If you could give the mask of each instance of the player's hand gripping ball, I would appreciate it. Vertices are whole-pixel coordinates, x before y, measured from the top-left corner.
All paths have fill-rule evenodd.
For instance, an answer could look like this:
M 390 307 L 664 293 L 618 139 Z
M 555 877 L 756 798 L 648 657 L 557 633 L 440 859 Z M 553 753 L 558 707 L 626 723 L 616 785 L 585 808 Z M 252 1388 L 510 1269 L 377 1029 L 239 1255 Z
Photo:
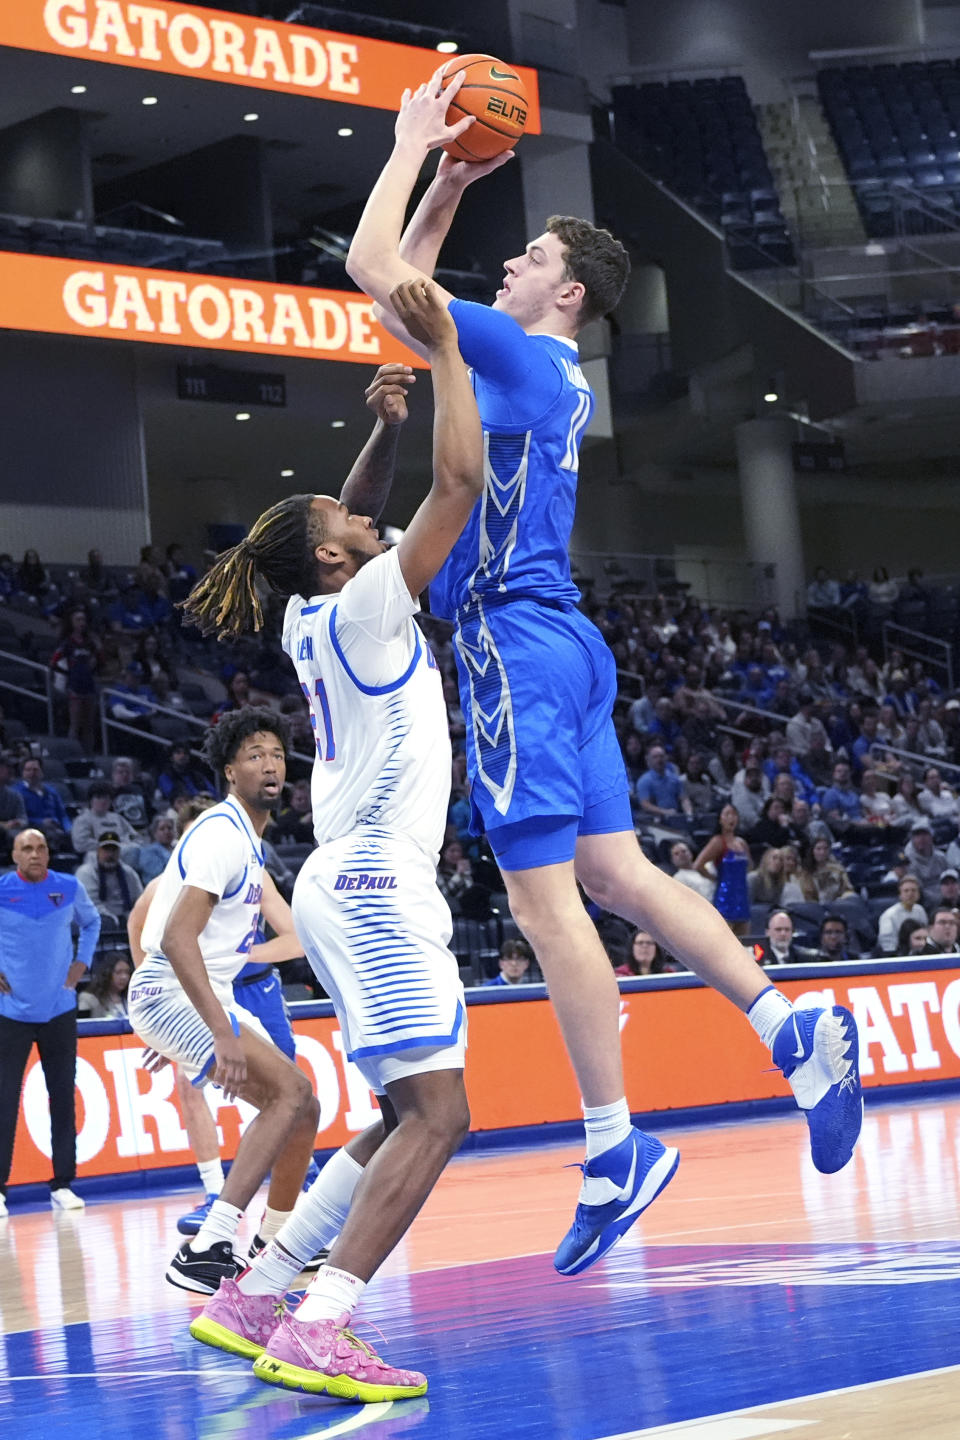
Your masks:
M 452 126 L 468 114 L 476 119 L 458 138 L 443 147 L 453 158 L 474 163 L 488 160 L 514 147 L 524 133 L 528 112 L 528 99 L 524 83 L 513 67 L 489 55 L 469 54 L 452 60 L 444 69 L 442 88 L 446 88 L 455 75 L 464 73 L 463 81 L 446 114 L 446 123 Z

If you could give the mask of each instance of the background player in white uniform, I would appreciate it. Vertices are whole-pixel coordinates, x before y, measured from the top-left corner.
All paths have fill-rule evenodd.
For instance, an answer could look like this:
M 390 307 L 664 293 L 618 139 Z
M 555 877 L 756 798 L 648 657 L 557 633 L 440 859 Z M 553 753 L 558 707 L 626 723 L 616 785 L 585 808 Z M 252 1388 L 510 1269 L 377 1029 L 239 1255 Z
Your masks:
M 236 1005 L 231 981 L 245 963 L 259 923 L 264 872 L 261 837 L 284 781 L 286 746 L 282 722 L 272 711 L 254 706 L 229 713 L 207 733 L 203 749 L 209 764 L 227 780 L 227 798 L 200 817 L 182 837 L 164 871 L 144 924 L 142 942 L 146 956 L 129 990 L 130 1024 L 148 1046 L 179 1065 L 190 1078 L 214 1080 L 228 1099 L 240 1096 L 260 1112 L 244 1133 L 225 1185 L 196 1236 L 182 1247 L 167 1269 L 167 1278 L 180 1287 L 208 1294 L 242 1268 L 230 1244 L 242 1214 L 269 1170 L 272 1175 L 267 1205 L 284 1215 L 292 1211 L 314 1147 L 319 1108 L 306 1076 L 275 1047 L 257 1019 Z
M 183 1122 L 203 1181 L 215 1166 L 216 1181 L 205 1185 L 206 1199 L 196 1212 L 177 1222 L 181 1234 L 197 1235 L 224 1185 L 216 1123 L 200 1088 L 194 1085 L 179 1067 L 174 1066 L 177 1096 Z M 274 938 L 255 944 L 251 952 L 262 967 L 272 967 L 303 955 L 289 907 L 266 869 L 262 877 L 261 915 L 274 932 Z M 127 938 L 135 969 L 140 967 L 146 957 L 141 938 L 148 911 L 163 875 L 151 879 L 137 900 L 127 919 Z M 249 1254 L 258 1253 L 286 1219 L 267 1205 Z M 273 1043 L 278 1044 L 277 1027 L 283 1022 L 291 1044 L 280 1048 L 293 1059 L 291 1022 L 281 999 L 274 1008 L 273 1025 L 264 1025 Z M 215 804 L 213 797 L 201 795 L 190 801 L 186 808 L 183 833 Z M 147 1050 L 143 1067 L 153 1073 L 171 1062 L 154 1050 Z M 243 1010 L 250 990 L 234 981 L 232 998 Z M 304 1185 L 312 1182 L 319 1172 L 315 1162 L 310 1165 Z M 281 983 L 274 968 L 272 984 L 279 998 Z M 304 1267 L 314 1272 L 321 1262 L 317 1258 Z M 262 1014 L 255 1017 L 263 1024 Z
M 370 516 L 351 514 L 346 504 L 325 496 L 296 496 L 258 519 L 241 551 L 218 562 L 186 603 L 192 622 L 229 637 L 259 618 L 253 583 L 258 575 L 291 598 L 283 634 L 315 716 L 317 753 L 313 783 L 318 850 L 306 861 L 295 886 L 293 912 L 304 949 L 334 1001 L 349 1053 L 380 1097 L 384 1123 L 379 1136 L 366 1132 L 330 1161 L 293 1216 L 238 1285 L 227 1281 L 190 1329 L 197 1338 L 249 1355 L 259 1354 L 254 1373 L 270 1382 L 370 1401 L 422 1394 L 425 1377 L 388 1366 L 346 1329 L 366 1283 L 406 1231 L 470 1123 L 463 1081 L 465 1011 L 456 964 L 445 943 L 451 930 L 449 913 L 434 882 L 448 799 L 450 752 L 440 674 L 413 620 L 418 596 L 446 559 L 482 489 L 482 455 L 478 414 L 452 321 L 431 286 L 419 281 L 391 297 L 399 315 L 431 352 L 435 405 L 433 486 L 395 551 L 385 553 Z M 343 1225 L 339 1238 L 295 1315 L 276 1318 L 277 1302 L 305 1257 Z

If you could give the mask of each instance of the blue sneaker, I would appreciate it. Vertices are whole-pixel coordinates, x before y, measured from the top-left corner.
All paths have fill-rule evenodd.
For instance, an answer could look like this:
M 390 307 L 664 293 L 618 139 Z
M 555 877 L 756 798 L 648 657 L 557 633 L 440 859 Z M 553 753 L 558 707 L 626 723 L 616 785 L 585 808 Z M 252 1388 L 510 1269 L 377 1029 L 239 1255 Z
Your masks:
M 679 1152 L 674 1148 L 667 1148 L 657 1139 L 635 1128 L 625 1140 L 579 1167 L 584 1177 L 573 1225 L 558 1247 L 553 1264 L 559 1273 L 570 1276 L 579 1274 L 608 1252 L 671 1180 L 679 1163 Z
M 775 1037 L 772 1049 L 773 1060 L 789 1082 L 809 1127 L 813 1163 L 820 1173 L 829 1174 L 839 1171 L 850 1161 L 862 1126 L 863 1102 L 859 1070 L 859 1037 L 854 1017 L 845 1007 L 835 1006 L 831 1009 L 795 1010 L 783 1024 Z
M 177 1229 L 179 1233 L 186 1235 L 197 1235 L 208 1215 L 213 1202 L 219 1198 L 218 1194 L 208 1193 L 203 1202 L 196 1207 L 193 1211 L 180 1217 L 177 1222 Z

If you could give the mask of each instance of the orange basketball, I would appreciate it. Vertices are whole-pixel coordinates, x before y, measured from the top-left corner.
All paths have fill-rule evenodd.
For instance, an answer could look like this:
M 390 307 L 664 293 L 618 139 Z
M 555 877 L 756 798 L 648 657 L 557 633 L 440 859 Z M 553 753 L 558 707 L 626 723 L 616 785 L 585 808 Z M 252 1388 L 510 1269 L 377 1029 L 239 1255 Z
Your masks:
M 455 58 L 446 66 L 443 82 L 444 89 L 455 75 L 465 71 L 465 78 L 446 115 L 447 124 L 452 125 L 468 114 L 475 116 L 475 122 L 458 139 L 443 147 L 454 158 L 470 162 L 486 161 L 515 146 L 524 133 L 528 111 L 528 98 L 522 79 L 512 67 L 490 55 L 469 54 Z

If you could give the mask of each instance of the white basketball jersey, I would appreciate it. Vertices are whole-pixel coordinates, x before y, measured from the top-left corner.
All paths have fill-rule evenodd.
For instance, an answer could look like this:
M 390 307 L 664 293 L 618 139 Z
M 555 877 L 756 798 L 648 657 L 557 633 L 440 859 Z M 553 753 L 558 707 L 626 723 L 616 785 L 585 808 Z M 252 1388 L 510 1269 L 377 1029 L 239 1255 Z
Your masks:
M 199 939 L 199 948 L 212 982 L 228 985 L 247 962 L 248 954 L 256 936 L 261 906 L 264 859 L 260 840 L 242 806 L 231 797 L 203 813 L 183 835 L 166 865 L 146 917 L 141 939 L 146 959 L 169 966 L 161 947 L 163 932 L 172 909 L 184 886 L 192 886 L 220 897 Z
M 321 846 L 361 826 L 407 835 L 436 863 L 444 832 L 450 789 L 451 748 L 440 672 L 423 635 L 412 619 L 419 607 L 406 588 L 395 549 L 369 560 L 338 594 L 289 600 L 283 627 L 283 647 L 292 660 L 311 711 L 317 753 L 311 780 L 315 838 Z

